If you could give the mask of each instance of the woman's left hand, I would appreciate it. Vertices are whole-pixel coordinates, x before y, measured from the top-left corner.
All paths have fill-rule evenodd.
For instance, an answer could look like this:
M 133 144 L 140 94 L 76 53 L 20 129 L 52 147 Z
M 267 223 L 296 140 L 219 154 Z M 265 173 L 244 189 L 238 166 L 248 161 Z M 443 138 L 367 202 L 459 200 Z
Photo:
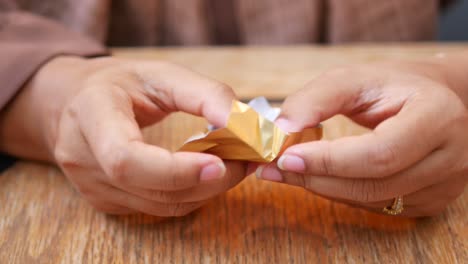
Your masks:
M 374 129 L 371 133 L 358 136 L 351 136 L 329 141 L 325 140 L 295 145 L 286 150 L 277 162 L 261 166 L 256 170 L 259 178 L 300 186 L 327 198 L 378 212 L 390 205 L 396 197 L 403 196 L 404 208 L 402 215 L 411 217 L 428 216 L 441 213 L 451 201 L 463 193 L 468 177 L 468 112 L 460 97 L 454 93 L 440 75 L 425 71 L 427 65 L 421 68 L 416 65 L 393 63 L 375 64 L 335 69 L 320 76 L 298 92 L 288 97 L 282 107 L 282 114 L 277 121 L 278 125 L 287 131 L 299 131 L 307 127 L 312 127 L 337 114 L 343 114 L 360 124 Z

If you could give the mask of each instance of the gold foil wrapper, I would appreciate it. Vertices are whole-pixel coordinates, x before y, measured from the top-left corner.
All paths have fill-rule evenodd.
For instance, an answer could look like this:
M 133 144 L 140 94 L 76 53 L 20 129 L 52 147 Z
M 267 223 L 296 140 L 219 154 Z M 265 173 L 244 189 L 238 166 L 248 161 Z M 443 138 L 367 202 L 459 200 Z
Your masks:
M 322 126 L 304 129 L 303 131 L 294 133 L 288 133 L 284 132 L 271 121 L 261 115 L 248 105 L 238 101 L 233 101 L 231 112 L 226 127 L 213 130 L 208 132 L 200 137 L 193 139 L 189 139 L 178 151 L 201 152 L 212 154 L 226 160 L 238 160 L 256 162 L 271 162 L 281 154 L 288 147 L 296 144 L 309 141 L 320 140 L 322 136 Z

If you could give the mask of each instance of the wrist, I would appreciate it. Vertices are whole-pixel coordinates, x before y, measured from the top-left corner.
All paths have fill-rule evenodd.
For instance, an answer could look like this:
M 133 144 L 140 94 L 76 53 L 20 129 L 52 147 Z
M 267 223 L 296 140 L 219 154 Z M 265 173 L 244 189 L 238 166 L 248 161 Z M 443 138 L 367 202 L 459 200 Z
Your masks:
M 0 134 L 1 132 L 0 144 L 1 150 L 12 155 L 24 158 L 52 162 L 54 161 L 53 152 L 56 132 L 62 109 L 70 95 L 76 92 L 80 86 L 79 82 L 82 78 L 84 66 L 86 60 L 80 58 L 64 56 L 60 56 L 51 60 L 41 67 L 38 71 L 19 92 L 6 108 L 2 110 L 0 117 Z
M 86 68 L 88 64 L 87 60 L 82 58 L 65 56 L 55 58 L 41 68 L 31 81 L 28 88 L 32 91 L 35 101 L 37 101 L 37 119 L 43 132 L 42 139 L 47 150 L 52 158 L 55 146 L 56 137 L 61 116 L 65 107 L 70 99 L 83 87 L 82 83 L 86 76 Z

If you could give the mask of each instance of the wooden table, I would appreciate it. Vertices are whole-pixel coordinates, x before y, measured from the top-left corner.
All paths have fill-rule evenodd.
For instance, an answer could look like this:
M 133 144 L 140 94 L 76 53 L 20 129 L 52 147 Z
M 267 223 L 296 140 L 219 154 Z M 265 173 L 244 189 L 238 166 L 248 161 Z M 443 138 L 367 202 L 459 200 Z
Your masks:
M 138 262 L 153 263 L 345 263 L 468 263 L 468 196 L 467 192 L 448 208 L 445 214 L 435 218 L 419 220 L 397 218 L 378 215 L 322 199 L 299 188 L 260 181 L 251 176 L 229 192 L 214 199 L 199 210 L 185 217 L 166 219 L 142 215 L 116 217 L 98 213 L 78 196 L 58 169 L 46 165 L 30 162 L 20 162 L 0 176 L 0 263 L 134 263 Z M 448 52 L 468 48 L 462 45 L 397 45 L 375 46 L 264 48 L 121 49 L 114 50 L 119 57 L 171 60 L 183 64 L 233 86 L 242 99 L 263 95 L 275 100 L 280 100 L 297 89 L 324 69 L 341 64 L 390 58 L 408 59 L 429 56 L 438 52 Z M 145 131 L 147 141 L 175 150 L 190 134 L 201 130 L 205 124 L 203 120 L 177 113 L 165 121 Z M 335 117 L 325 123 L 325 137 L 329 139 L 352 134 L 364 133 L 364 129 L 352 124 L 343 117 Z

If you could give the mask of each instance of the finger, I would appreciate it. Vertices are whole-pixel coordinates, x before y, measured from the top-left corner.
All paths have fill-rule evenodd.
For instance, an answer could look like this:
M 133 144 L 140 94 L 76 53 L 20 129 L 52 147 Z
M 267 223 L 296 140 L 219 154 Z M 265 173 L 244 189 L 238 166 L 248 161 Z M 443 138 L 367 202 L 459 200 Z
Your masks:
M 131 210 L 151 215 L 164 217 L 179 216 L 183 216 L 195 210 L 203 205 L 205 201 L 182 203 L 164 203 L 148 200 L 128 193 L 112 186 L 105 184 L 99 183 L 95 185 L 96 191 L 97 189 L 96 195 L 90 196 L 88 194 L 87 198 L 93 204 L 97 203 L 95 201 L 100 204 L 116 204 L 122 207 L 128 208 Z
M 434 190 L 430 187 L 414 194 L 404 197 L 404 208 L 402 213 L 397 216 L 404 217 L 417 217 L 434 216 L 443 213 L 447 206 L 453 199 L 448 198 L 444 197 L 440 199 L 435 200 L 428 204 L 426 199 L 423 200 L 426 202 L 422 203 L 417 202 L 418 200 L 422 200 L 421 197 L 427 197 L 427 192 L 432 194 Z M 393 199 L 391 200 L 371 203 L 360 203 L 353 201 L 342 199 L 330 197 L 324 195 L 316 194 L 327 199 L 341 203 L 352 207 L 366 210 L 374 213 L 388 215 L 384 212 L 383 208 L 393 205 Z M 437 191 L 442 190 L 442 188 L 437 188 Z
M 364 203 L 383 201 L 391 199 L 397 196 L 409 194 L 424 188 L 447 180 L 446 174 L 454 159 L 444 151 L 440 150 L 433 153 L 428 157 L 406 170 L 388 177 L 367 179 L 365 178 L 347 178 L 331 176 L 323 176 L 293 173 L 282 171 L 273 164 L 268 165 L 268 169 L 263 169 L 259 177 L 268 180 L 271 178 L 276 181 L 280 181 L 292 185 L 301 186 L 316 193 L 329 197 Z M 440 174 L 435 174 L 435 172 L 440 172 Z
M 451 175 L 445 175 L 453 165 L 450 161 L 454 159 L 442 151 L 438 151 L 422 162 L 416 165 L 410 169 L 401 173 L 387 178 L 377 179 L 355 179 L 332 177 L 305 175 L 285 172 L 281 172 L 273 163 L 258 171 L 257 177 L 264 179 L 282 182 L 289 184 L 303 187 L 315 193 L 333 200 L 342 201 L 368 207 L 373 207 L 382 208 L 390 203 L 396 197 L 401 196 L 405 197 L 405 203 L 414 206 L 421 206 L 431 202 L 433 199 L 448 200 L 452 200 L 459 196 L 463 191 L 467 181 L 466 176 L 457 174 Z
M 127 207 L 111 202 L 96 198 L 101 195 L 99 187 L 103 184 L 98 180 L 103 177 L 101 177 L 99 172 L 84 168 L 78 165 L 71 165 L 68 162 L 62 169 L 64 173 L 70 181 L 73 186 L 81 195 L 84 198 L 97 210 L 106 214 L 121 215 L 132 214 L 136 212 L 136 211 Z
M 196 73 L 188 69 L 171 63 L 151 62 L 139 62 L 131 65 L 142 82 L 142 86 L 155 104 L 165 109 L 172 111 L 181 111 L 204 117 L 212 124 L 219 127 L 225 126 L 230 112 L 232 102 L 235 98 L 235 94 L 229 86 L 209 78 Z
M 406 101 L 412 97 L 408 90 L 406 83 L 411 83 L 417 86 L 434 86 L 439 84 L 420 78 L 406 76 L 402 77 L 400 73 L 396 75 L 390 71 L 383 72 L 370 65 L 362 65 L 354 68 L 345 67 L 333 69 L 322 74 L 310 82 L 302 89 L 286 98 L 281 108 L 281 113 L 276 123 L 289 132 L 299 131 L 307 127 L 314 127 L 320 122 L 338 114 L 343 114 L 349 117 L 372 123 L 378 123 L 400 112 Z
M 432 216 L 442 213 L 448 204 L 462 194 L 467 180 L 463 177 L 456 177 L 455 179 L 444 183 L 431 186 L 407 195 L 403 197 L 404 205 L 404 212 L 398 216 L 413 217 Z M 388 200 L 372 202 L 367 201 L 369 196 L 365 194 L 359 194 L 359 202 L 348 196 L 340 195 L 339 191 L 331 192 L 325 192 L 320 187 L 319 189 L 309 188 L 308 190 L 327 199 L 335 201 L 349 205 L 353 207 L 361 208 L 384 215 L 383 208 L 391 205 L 395 196 Z M 277 181 L 299 186 L 305 186 L 305 177 L 298 177 L 296 176 L 288 178 L 287 175 L 282 179 L 283 175 L 270 176 L 278 169 L 272 168 L 275 164 L 271 164 L 263 167 L 257 171 L 257 177 L 265 172 L 264 176 L 270 173 L 269 177 Z
M 181 190 L 169 191 L 165 191 L 123 186 L 121 188 L 128 192 L 140 197 L 150 200 L 165 203 L 176 203 L 193 202 L 204 201 L 227 191 L 235 186 L 245 178 L 245 167 L 243 163 L 231 161 L 225 161 L 227 169 L 226 175 L 221 179 L 204 183 L 192 188 Z
M 199 153 L 177 153 L 173 154 L 166 150 L 143 143 L 141 132 L 132 115 L 132 105 L 127 95 L 111 89 L 101 89 L 95 92 L 87 91 L 77 101 L 67 113 L 72 118 L 76 118 L 85 138 L 97 160 L 108 177 L 109 182 L 119 185 L 126 185 L 163 190 L 171 190 L 184 189 L 195 186 L 200 182 L 218 179 L 224 176 L 225 170 L 223 162 L 217 157 L 211 155 Z
M 308 126 L 315 126 L 319 122 L 336 114 L 343 114 L 352 115 L 362 111 L 373 112 L 382 122 L 370 133 L 364 135 L 342 138 L 331 141 L 317 141 L 293 146 L 286 150 L 279 162 L 280 167 L 285 170 L 316 175 L 324 175 L 350 177 L 378 177 L 387 176 L 397 172 L 422 159 L 430 152 L 442 144 L 445 138 L 442 136 L 443 124 L 437 120 L 437 113 L 444 111 L 432 104 L 411 100 L 411 95 L 405 94 L 398 96 L 399 91 L 407 87 L 390 84 L 397 87 L 387 88 L 384 77 L 374 78 L 381 81 L 377 83 L 370 77 L 356 77 L 356 81 L 350 76 L 342 73 L 330 76 L 326 75 L 311 83 L 308 88 L 287 99 L 282 107 L 282 116 L 277 120 L 277 124 L 283 127 L 293 124 L 285 130 L 299 130 Z M 439 96 L 437 84 L 427 81 L 413 80 L 419 85 L 431 86 L 435 89 L 428 89 L 427 98 Z
M 261 164 L 259 163 L 253 162 L 249 162 L 247 166 L 246 173 L 246 175 L 250 175 L 256 171 Z
M 450 150 L 442 149 L 434 152 L 426 158 L 407 169 L 387 177 L 375 178 L 352 178 L 293 173 L 282 171 L 273 164 L 270 164 L 268 169 L 264 169 L 261 173 L 260 178 L 268 179 L 272 177 L 275 179 L 293 185 L 297 185 L 329 197 L 333 197 L 366 203 L 386 200 L 391 199 L 397 196 L 404 195 L 415 192 L 426 187 L 446 181 L 451 177 L 448 173 L 453 165 L 454 158 Z
M 160 216 L 178 216 L 187 214 L 202 205 L 205 200 L 199 200 L 195 202 L 169 201 L 151 201 L 142 197 L 141 194 L 135 195 L 110 185 L 98 179 L 104 178 L 101 171 L 96 171 L 84 169 L 75 169 L 66 171 L 72 179 L 72 183 L 79 193 L 94 207 L 100 211 L 111 214 L 128 214 L 138 212 L 142 212 L 148 214 Z
M 433 185 L 403 196 L 403 202 L 404 206 L 407 211 L 411 210 L 411 208 L 426 208 L 433 204 L 437 204 L 442 203 L 448 204 L 453 201 L 462 194 L 464 190 L 464 187 L 461 176 L 448 181 L 443 183 Z M 373 202 L 358 202 L 350 200 L 332 198 L 328 197 L 329 199 L 333 199 L 342 202 L 350 204 L 354 204 L 363 207 L 379 209 L 381 210 L 385 207 L 391 206 L 395 198 L 383 201 Z
M 360 96 L 363 87 L 368 80 L 361 78 L 369 74 L 353 74 L 349 69 L 338 69 L 326 72 L 307 84 L 304 88 L 293 94 L 288 96 L 281 107 L 281 113 L 276 122 L 284 130 L 290 132 L 300 131 L 305 128 L 317 126 L 320 122 L 340 113 L 345 114 L 349 113 L 359 105 L 357 100 Z
M 440 137 L 436 135 L 441 130 L 425 129 L 428 124 L 434 124 L 432 118 L 420 117 L 421 113 L 403 112 L 380 124 L 374 131 L 363 135 L 346 137 L 330 141 L 316 141 L 295 145 L 287 149 L 278 160 L 278 165 L 282 170 L 315 175 L 333 176 L 355 178 L 375 178 L 388 176 L 398 172 L 421 160 L 442 144 L 445 137 Z

